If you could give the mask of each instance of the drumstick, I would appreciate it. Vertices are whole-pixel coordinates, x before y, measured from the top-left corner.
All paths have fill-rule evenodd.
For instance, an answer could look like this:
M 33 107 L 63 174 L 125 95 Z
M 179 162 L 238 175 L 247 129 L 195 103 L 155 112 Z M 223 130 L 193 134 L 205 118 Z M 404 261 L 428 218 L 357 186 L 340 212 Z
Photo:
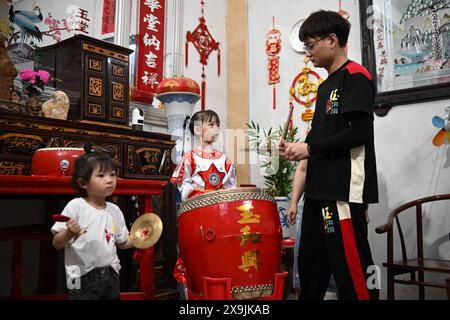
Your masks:
M 51 216 L 54 221 L 57 222 L 66 222 L 70 220 L 70 217 L 63 215 L 59 214 L 55 214 Z M 77 236 L 79 236 L 87 232 L 87 229 L 83 228 L 82 228 L 78 234 Z
M 293 108 L 294 108 L 293 104 L 290 104 L 290 108 L 289 110 L 288 117 L 284 126 L 283 131 L 282 140 L 285 140 L 287 135 L 288 131 L 289 124 L 293 113 Z
M 54 221 L 57 222 L 66 222 L 70 220 L 70 217 L 63 215 L 59 214 L 55 214 L 51 216 Z

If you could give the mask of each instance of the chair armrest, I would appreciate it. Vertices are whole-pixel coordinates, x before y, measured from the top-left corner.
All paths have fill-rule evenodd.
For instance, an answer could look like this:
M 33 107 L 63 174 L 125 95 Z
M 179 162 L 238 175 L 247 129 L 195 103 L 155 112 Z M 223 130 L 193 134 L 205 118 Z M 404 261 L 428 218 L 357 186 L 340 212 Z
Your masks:
M 390 222 L 387 223 L 383 225 L 381 225 L 375 228 L 376 233 L 381 234 L 388 232 L 392 227 L 392 223 L 388 223 Z

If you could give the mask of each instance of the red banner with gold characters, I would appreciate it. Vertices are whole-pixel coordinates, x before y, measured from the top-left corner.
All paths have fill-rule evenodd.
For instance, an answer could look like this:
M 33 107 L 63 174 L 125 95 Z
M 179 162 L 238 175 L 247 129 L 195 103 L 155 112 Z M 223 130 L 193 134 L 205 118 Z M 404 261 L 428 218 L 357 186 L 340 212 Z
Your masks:
M 102 32 L 101 30 L 102 35 L 114 32 L 114 25 L 115 5 L 115 0 L 104 0 L 103 3 L 102 25 Z
M 144 102 L 150 102 L 155 92 L 158 85 L 163 80 L 164 46 L 166 0 L 139 0 L 139 22 L 137 40 L 136 66 L 135 91 L 132 99 Z

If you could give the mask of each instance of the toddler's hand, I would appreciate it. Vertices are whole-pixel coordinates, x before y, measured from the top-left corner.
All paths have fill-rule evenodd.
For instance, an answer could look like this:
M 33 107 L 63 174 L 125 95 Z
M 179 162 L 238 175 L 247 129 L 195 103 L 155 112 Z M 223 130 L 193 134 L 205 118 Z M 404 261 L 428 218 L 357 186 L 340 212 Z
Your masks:
M 77 235 L 81 232 L 81 228 L 77 221 L 71 218 L 66 224 L 67 225 L 67 229 L 72 233 L 76 235 Z

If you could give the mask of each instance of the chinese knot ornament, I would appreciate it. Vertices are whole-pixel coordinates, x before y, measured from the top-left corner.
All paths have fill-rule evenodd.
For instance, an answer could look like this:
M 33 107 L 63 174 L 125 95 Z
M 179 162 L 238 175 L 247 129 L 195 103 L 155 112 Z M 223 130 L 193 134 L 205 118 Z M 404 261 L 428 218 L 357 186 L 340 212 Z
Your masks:
M 279 54 L 281 50 L 281 32 L 274 27 L 275 18 L 273 16 L 273 25 L 272 29 L 267 33 L 266 48 L 266 53 L 268 56 L 268 84 L 273 86 L 273 109 L 277 108 L 276 107 L 276 84 L 280 82 L 279 67 Z
M 190 41 L 193 44 L 200 56 L 200 62 L 202 65 L 201 103 L 201 107 L 202 111 L 205 110 L 206 82 L 205 66 L 207 65 L 207 61 L 209 56 L 213 50 L 218 50 L 218 76 L 220 76 L 220 53 L 219 42 L 215 41 L 208 29 L 204 15 L 204 8 L 205 2 L 202 0 L 201 3 L 201 17 L 199 18 L 200 24 L 191 32 L 188 31 L 186 35 L 185 52 L 185 61 L 186 67 L 188 64 L 188 45 Z

